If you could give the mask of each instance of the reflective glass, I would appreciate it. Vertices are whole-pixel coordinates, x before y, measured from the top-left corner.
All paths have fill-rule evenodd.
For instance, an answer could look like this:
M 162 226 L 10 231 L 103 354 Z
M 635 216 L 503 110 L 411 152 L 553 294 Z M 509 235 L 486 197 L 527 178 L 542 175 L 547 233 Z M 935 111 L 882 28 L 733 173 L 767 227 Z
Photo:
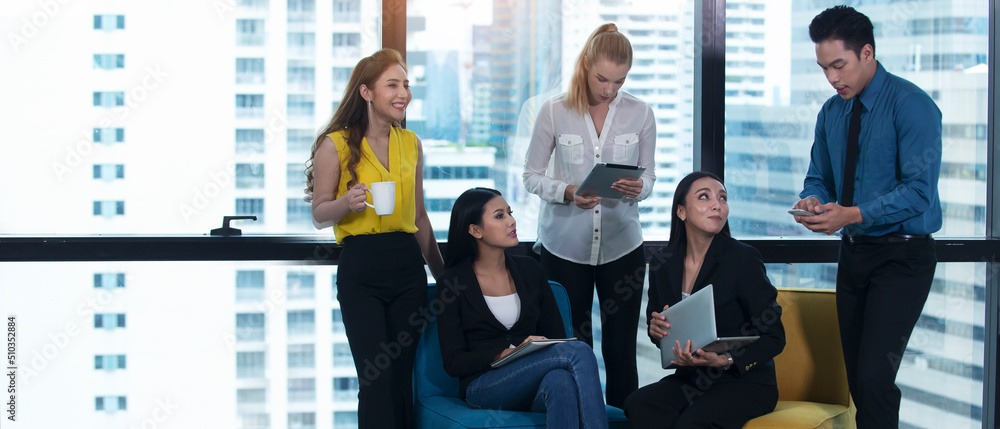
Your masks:
M 983 385 L 986 263 L 938 263 L 929 298 L 909 340 L 906 351 L 900 361 L 897 384 L 902 392 L 900 427 L 919 428 L 981 428 Z M 777 288 L 835 289 L 836 264 L 766 264 L 769 279 Z M 670 372 L 660 367 L 660 350 L 648 339 L 645 322 L 640 322 L 641 328 L 637 335 L 639 378 L 639 386 L 655 382 Z M 643 292 L 648 291 L 648 283 Z
M 0 53 L 0 83 L 0 116 L 7 133 L 8 156 L 0 157 L 0 183 L 24 183 L 24 177 L 33 177 L 30 186 L 0 186 L 0 200 L 23 209 L 0 211 L 0 231 L 34 234 L 203 234 L 218 226 L 223 215 L 247 214 L 260 216 L 256 222 L 241 222 L 244 233 L 304 233 L 333 235 L 331 230 L 317 231 L 289 201 L 303 199 L 304 165 L 313 140 L 332 115 L 331 107 L 342 97 L 350 71 L 360 58 L 381 47 L 381 3 L 376 1 L 232 0 L 211 2 L 183 1 L 170 8 L 106 4 L 75 8 L 55 4 L 13 2 L 0 5 L 0 23 L 10 30 L 9 46 Z M 298 167 L 295 175 L 287 173 L 290 163 Z M 126 19 L 144 24 L 124 26 Z
M 501 191 L 514 210 L 519 238 L 530 241 L 537 237 L 538 196 L 526 193 L 522 180 L 525 153 L 541 102 L 567 90 L 576 60 L 588 36 L 601 24 L 613 22 L 630 40 L 633 50 L 633 65 L 621 90 L 636 96 L 650 104 L 656 118 L 655 186 L 651 197 L 640 203 L 640 218 L 645 239 L 665 239 L 669 230 L 669 208 L 676 181 L 692 169 L 694 56 L 700 48 L 693 40 L 694 1 L 666 2 L 647 0 L 508 1 L 448 3 L 431 0 L 407 1 L 407 59 L 414 99 L 407 113 L 407 127 L 416 131 L 423 141 L 425 157 L 425 192 L 432 224 L 439 238 L 445 237 L 451 205 L 462 190 L 477 186 L 493 187 Z
M 813 42 L 809 39 L 808 26 L 813 17 L 825 9 L 843 2 L 827 1 L 806 2 L 749 0 L 727 2 L 725 176 L 730 198 L 732 231 L 737 237 L 817 236 L 799 225 L 785 212 L 797 202 L 809 164 L 817 113 L 824 102 L 836 94 L 817 63 Z M 875 28 L 876 58 L 887 71 L 915 83 L 929 94 L 942 112 L 943 156 L 938 189 L 945 223 L 936 236 L 982 237 L 985 233 L 988 21 L 989 1 L 964 1 L 961 8 L 946 0 L 925 1 L 885 1 L 867 2 L 854 6 L 872 20 Z
M 173 424 L 186 427 L 256 427 L 246 423 L 285 417 L 286 412 L 312 412 L 322 428 L 356 410 L 357 377 L 345 335 L 337 328 L 339 308 L 330 283 L 337 267 L 307 267 L 317 273 L 314 298 L 307 300 L 291 300 L 288 285 L 306 266 L 252 263 L 134 263 L 0 263 L 0 316 L 15 322 L 19 415 L 31 416 L 35 427 L 107 426 L 110 406 L 117 410 L 120 396 L 132 410 L 154 411 L 159 405 Z M 941 263 L 929 298 L 901 362 L 898 383 L 903 393 L 902 421 L 909 427 L 981 427 L 986 263 Z M 833 288 L 834 264 L 767 264 L 769 278 L 777 287 Z M 637 332 L 640 385 L 651 383 L 667 374 L 659 365 L 659 350 L 648 340 L 643 322 Z M 315 329 L 306 333 L 288 332 L 289 314 L 312 310 L 325 317 L 315 317 Z M 245 281 L 263 271 L 264 295 L 237 301 Z M 93 326 L 94 314 L 126 314 L 128 325 L 110 330 Z M 95 274 L 121 273 L 125 287 L 93 288 Z M 199 403 L 198 412 L 174 412 L 170 404 Z M 60 413 L 45 412 L 52 403 L 81 405 Z M 267 335 L 241 337 L 243 323 Z M 94 398 L 102 398 L 103 412 L 94 412 Z M 66 379 L 84 380 L 88 383 L 65 384 Z M 141 420 L 155 414 L 130 416 Z
M 179 427 L 249 428 L 283 427 L 286 415 L 327 428 L 333 427 L 337 413 L 353 414 L 357 408 L 358 383 L 343 327 L 332 327 L 329 315 L 340 310 L 330 283 L 337 267 L 275 263 L 158 263 L 132 262 L 124 263 L 0 263 L 0 315 L 15 339 L 16 405 L 19 427 L 138 427 L 146 420 Z M 296 292 L 308 281 L 316 287 L 308 297 Z M 68 404 L 64 412 L 52 413 L 51 405 Z M 317 274 L 314 278 L 304 275 L 305 270 Z M 95 287 L 95 279 L 100 277 L 102 287 Z
M 842 2 L 822 1 L 799 2 L 747 0 L 727 2 L 725 177 L 729 193 L 730 225 L 735 237 L 823 237 L 800 226 L 785 211 L 797 203 L 809 162 L 816 118 L 822 103 L 835 94 L 816 61 L 814 43 L 809 39 L 808 24 L 820 11 Z M 935 236 L 981 236 L 985 235 L 987 93 L 988 1 L 969 1 L 957 9 L 952 1 L 871 1 L 853 6 L 871 18 L 875 27 L 876 58 L 886 70 L 918 85 L 929 94 L 941 110 L 943 155 L 938 190 L 942 205 L 944 225 Z M 983 264 L 938 264 L 933 289 L 904 356 L 897 381 L 903 393 L 901 424 L 910 427 L 979 427 L 982 414 L 982 304 L 983 294 Z M 769 264 L 769 275 L 778 286 L 834 288 L 837 264 Z

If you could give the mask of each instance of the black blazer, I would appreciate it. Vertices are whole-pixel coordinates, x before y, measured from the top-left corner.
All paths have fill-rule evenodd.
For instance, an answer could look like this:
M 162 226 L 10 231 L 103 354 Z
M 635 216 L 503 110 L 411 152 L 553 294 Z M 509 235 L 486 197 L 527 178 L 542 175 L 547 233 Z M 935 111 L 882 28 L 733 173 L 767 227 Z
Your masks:
M 464 399 L 467 386 L 476 378 L 491 369 L 490 365 L 496 356 L 511 345 L 519 345 L 528 335 L 539 335 L 551 338 L 564 338 L 566 333 L 554 296 L 539 263 L 528 257 L 507 255 L 506 264 L 514 281 L 521 305 L 519 318 L 509 331 L 496 319 L 486 302 L 474 271 L 471 259 L 446 270 L 437 277 L 437 299 L 444 307 L 437 319 L 444 367 L 449 375 L 460 378 L 460 397 Z
M 733 352 L 734 365 L 719 377 L 718 381 L 738 380 L 773 385 L 777 385 L 773 358 L 783 350 L 785 343 L 784 329 L 780 319 L 781 307 L 776 303 L 777 291 L 769 281 L 759 252 L 754 248 L 729 237 L 718 235 L 712 241 L 694 284 L 693 293 L 710 284 L 714 287 L 715 310 L 718 336 L 733 336 L 760 335 L 760 340 Z M 662 248 L 653 254 L 650 263 L 648 301 L 646 312 L 647 324 L 653 311 L 660 312 L 665 304 L 673 305 L 681 300 L 681 294 L 686 246 Z M 698 367 L 679 367 L 675 374 L 681 376 L 698 377 Z M 659 339 L 650 338 L 659 348 Z

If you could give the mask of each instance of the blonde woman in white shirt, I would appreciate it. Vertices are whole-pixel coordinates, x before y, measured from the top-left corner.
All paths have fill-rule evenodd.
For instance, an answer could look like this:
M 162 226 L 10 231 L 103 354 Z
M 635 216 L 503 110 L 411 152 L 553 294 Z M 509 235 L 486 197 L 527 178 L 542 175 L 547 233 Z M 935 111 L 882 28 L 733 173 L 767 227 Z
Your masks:
M 626 397 L 637 388 L 636 335 L 646 265 L 637 204 L 651 194 L 654 181 L 655 118 L 649 104 L 621 90 L 632 63 L 632 48 L 627 38 L 612 24 L 604 24 L 590 36 L 579 57 L 567 92 L 547 100 L 541 107 L 527 152 L 523 179 L 526 189 L 541 198 L 538 234 L 542 263 L 550 279 L 560 282 L 569 291 L 575 335 L 592 346 L 591 314 L 595 284 L 601 309 L 602 350 L 606 371 L 606 398 L 609 405 L 622 407 Z M 622 178 L 612 185 L 624 198 L 581 197 L 574 193 L 593 167 L 599 162 L 645 166 L 645 173 L 638 179 Z

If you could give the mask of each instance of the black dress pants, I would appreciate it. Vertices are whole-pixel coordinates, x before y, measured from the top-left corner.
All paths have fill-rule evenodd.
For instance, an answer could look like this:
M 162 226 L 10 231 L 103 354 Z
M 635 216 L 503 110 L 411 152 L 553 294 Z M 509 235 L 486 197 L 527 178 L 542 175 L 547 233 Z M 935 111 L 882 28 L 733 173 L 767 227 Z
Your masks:
M 549 279 L 561 283 L 566 289 L 570 299 L 574 335 L 593 347 L 592 312 L 595 283 L 601 316 L 601 332 L 602 354 L 606 372 L 606 403 L 619 408 L 623 407 L 625 400 L 638 386 L 636 355 L 636 340 L 646 267 L 644 250 L 642 246 L 614 261 L 595 266 L 570 262 L 552 254 L 542 246 L 541 262 Z
M 751 419 L 773 411 L 778 399 L 778 386 L 738 381 L 730 381 L 704 384 L 698 377 L 690 377 L 674 374 L 639 389 L 629 397 L 624 409 L 631 428 L 638 429 L 656 428 L 677 429 L 712 428 L 717 429 L 740 429 Z M 709 375 L 719 368 L 702 368 L 698 370 Z
M 360 428 L 409 428 L 414 426 L 412 374 L 420 325 L 409 322 L 411 315 L 419 314 L 419 308 L 427 304 L 427 278 L 420 248 L 413 234 L 394 232 L 346 237 L 338 264 L 337 281 L 337 298 L 340 303 L 345 327 L 359 380 L 358 420 Z
M 910 241 L 880 242 L 876 239 L 860 239 L 856 241 L 845 237 L 840 248 L 836 291 L 838 317 L 850 391 L 857 407 L 856 419 L 859 429 L 876 429 L 898 428 L 901 393 L 895 382 L 896 376 L 911 333 L 921 314 L 930 290 L 936 266 L 936 253 L 933 239 L 926 237 Z

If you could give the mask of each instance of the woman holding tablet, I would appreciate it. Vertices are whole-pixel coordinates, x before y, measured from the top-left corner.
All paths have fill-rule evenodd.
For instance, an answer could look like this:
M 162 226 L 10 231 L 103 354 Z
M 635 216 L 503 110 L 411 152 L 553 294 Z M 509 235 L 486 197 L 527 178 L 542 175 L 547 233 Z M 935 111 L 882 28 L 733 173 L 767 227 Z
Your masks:
M 541 198 L 537 244 L 541 254 L 541 261 L 550 279 L 565 285 L 570 297 L 574 336 L 593 346 L 591 314 L 595 287 L 601 304 L 602 352 L 607 375 L 606 386 L 607 404 L 621 408 L 626 397 L 637 388 L 636 336 L 645 268 L 645 259 L 637 203 L 651 194 L 654 181 L 655 118 L 648 104 L 621 90 L 632 63 L 632 50 L 629 40 L 612 24 L 603 24 L 590 36 L 578 58 L 568 92 L 549 99 L 541 107 L 527 152 L 523 179 L 526 189 Z M 574 193 L 590 172 L 600 162 L 646 167 L 640 178 L 622 178 L 611 185 L 622 198 L 585 197 Z M 553 157 L 552 170 L 546 171 Z
M 450 375 L 460 378 L 460 396 L 475 408 L 545 412 L 547 428 L 608 428 L 607 415 L 601 395 L 600 379 L 596 359 L 591 349 L 580 341 L 568 341 L 551 345 L 492 370 L 491 363 L 513 352 L 516 346 L 534 340 L 565 337 L 565 329 L 552 291 L 538 263 L 530 257 L 507 255 L 505 251 L 519 243 L 510 207 L 498 191 L 486 188 L 475 188 L 465 191 L 455 202 L 452 211 L 446 250 L 446 269 L 438 278 L 438 301 L 444 305 L 438 318 L 440 343 L 444 368 Z
M 680 181 L 674 194 L 671 229 L 668 247 L 653 254 L 650 263 L 647 316 L 649 337 L 659 348 L 662 337 L 671 338 L 670 327 L 660 312 L 711 284 L 714 300 L 717 334 L 723 337 L 758 335 L 758 340 L 730 353 L 719 354 L 699 349 L 693 350 L 690 342 L 673 341 L 674 365 L 679 367 L 675 373 L 636 391 L 626 400 L 625 411 L 633 428 L 655 427 L 678 428 L 703 427 L 740 428 L 749 420 L 773 410 L 778 398 L 773 358 L 781 352 L 785 344 L 780 308 L 776 302 L 777 292 L 768 279 L 761 257 L 757 250 L 732 238 L 729 233 L 727 192 L 720 179 L 711 173 L 694 172 Z

